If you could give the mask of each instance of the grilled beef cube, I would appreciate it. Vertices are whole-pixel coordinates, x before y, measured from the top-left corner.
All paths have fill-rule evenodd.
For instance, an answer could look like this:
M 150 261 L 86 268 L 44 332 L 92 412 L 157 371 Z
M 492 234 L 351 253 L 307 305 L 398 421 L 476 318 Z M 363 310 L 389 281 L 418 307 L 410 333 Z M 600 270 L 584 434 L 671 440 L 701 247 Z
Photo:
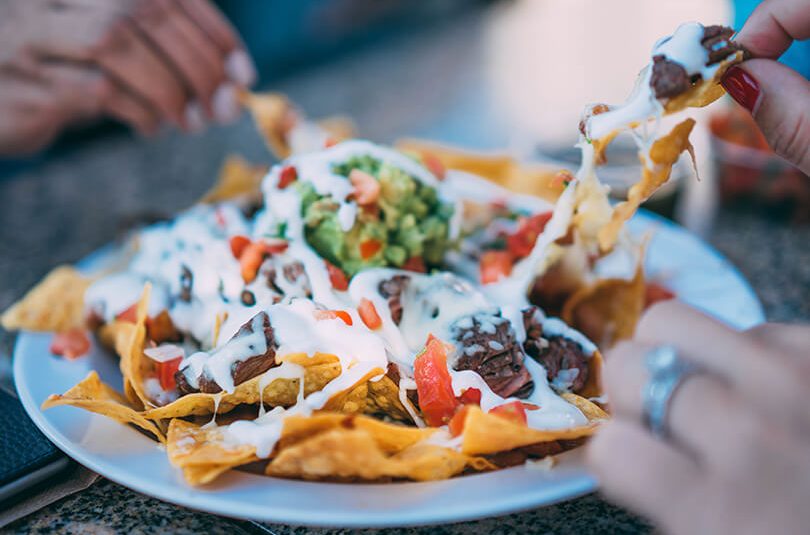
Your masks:
M 529 307 L 523 311 L 523 317 L 526 339 L 523 345 L 525 353 L 545 367 L 549 383 L 561 390 L 569 390 L 575 393 L 582 389 L 585 385 L 589 376 L 588 357 L 579 343 L 561 336 L 544 336 L 541 316 L 537 307 Z
M 266 350 L 262 353 L 250 356 L 233 364 L 231 369 L 234 385 L 238 385 L 258 376 L 275 366 L 275 353 L 278 345 L 275 339 L 273 328 L 270 323 L 270 318 L 266 312 L 261 312 L 243 324 L 229 342 L 254 333 L 254 324 L 258 317 L 260 321 L 266 343 Z M 223 389 L 218 384 L 204 374 L 197 379 L 198 389 L 192 386 L 185 374 L 185 369 L 176 371 L 175 378 L 178 389 L 183 395 L 196 392 L 217 393 Z
M 508 320 L 497 315 L 482 313 L 462 318 L 454 323 L 451 330 L 458 349 L 458 356 L 453 366 L 455 370 L 472 370 L 479 374 L 496 394 L 503 397 L 527 397 L 533 391 L 533 382 L 524 362 L 525 356 L 522 349 L 516 340 L 514 331 Z
M 387 299 L 392 320 L 397 326 L 401 322 L 403 311 L 401 300 L 402 296 L 410 281 L 410 277 L 406 275 L 396 275 L 391 278 L 381 281 L 378 287 L 378 291 L 381 296 Z

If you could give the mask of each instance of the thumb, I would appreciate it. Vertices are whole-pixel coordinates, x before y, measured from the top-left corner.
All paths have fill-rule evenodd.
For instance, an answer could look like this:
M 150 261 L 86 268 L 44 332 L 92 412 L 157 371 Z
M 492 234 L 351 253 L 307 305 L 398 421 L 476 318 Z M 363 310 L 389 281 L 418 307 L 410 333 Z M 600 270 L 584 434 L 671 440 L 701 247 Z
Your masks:
M 752 59 L 740 65 L 730 68 L 722 80 L 722 85 L 737 102 L 751 112 L 774 151 L 794 164 L 805 174 L 810 174 L 810 82 L 791 69 L 775 61 L 767 59 Z

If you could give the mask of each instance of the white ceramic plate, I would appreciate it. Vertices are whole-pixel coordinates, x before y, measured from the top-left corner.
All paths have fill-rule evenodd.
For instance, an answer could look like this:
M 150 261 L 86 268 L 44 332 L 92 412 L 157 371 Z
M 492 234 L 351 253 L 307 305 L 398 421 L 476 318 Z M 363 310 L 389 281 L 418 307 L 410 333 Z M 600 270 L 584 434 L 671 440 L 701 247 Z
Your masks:
M 184 483 L 180 473 L 169 464 L 164 450 L 141 434 L 112 420 L 70 407 L 58 407 L 42 413 L 39 406 L 50 393 L 62 393 L 85 377 L 89 370 L 96 369 L 104 381 L 120 388 L 121 378 L 115 359 L 101 350 L 72 363 L 49 355 L 49 334 L 20 333 L 14 355 L 14 378 L 22 403 L 33 421 L 57 446 L 86 467 L 122 485 L 169 502 L 227 516 L 284 523 L 342 527 L 379 527 L 454 522 L 504 514 L 557 502 L 593 491 L 598 484 L 582 465 L 578 451 L 566 453 L 556 467 L 550 471 L 524 466 L 432 483 L 356 484 L 335 484 L 285 480 L 232 471 L 207 488 L 193 488 Z M 712 313 L 738 328 L 746 328 L 763 321 L 762 309 L 754 293 L 733 266 L 703 242 L 682 229 L 649 214 L 639 214 L 630 225 L 634 233 L 657 229 L 649 250 L 647 271 L 664 278 L 682 299 Z

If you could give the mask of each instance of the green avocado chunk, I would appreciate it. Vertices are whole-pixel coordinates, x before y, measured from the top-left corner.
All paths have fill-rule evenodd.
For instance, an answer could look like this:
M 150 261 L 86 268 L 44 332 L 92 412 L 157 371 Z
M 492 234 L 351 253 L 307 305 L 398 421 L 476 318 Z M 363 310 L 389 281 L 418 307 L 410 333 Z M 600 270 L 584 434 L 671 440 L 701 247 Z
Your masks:
M 333 172 L 347 179 L 353 169 L 358 169 L 374 177 L 380 183 L 380 195 L 375 208 L 369 209 L 359 208 L 354 226 L 347 232 L 342 229 L 338 217 L 339 201 L 329 196 L 319 195 L 311 184 L 300 180 L 296 184 L 302 199 L 302 213 L 307 241 L 318 253 L 351 277 L 363 269 L 371 267 L 402 267 L 409 259 L 420 258 L 428 268 L 441 266 L 446 251 L 454 245 L 449 239 L 449 223 L 454 211 L 453 205 L 440 200 L 434 187 L 424 184 L 400 168 L 370 156 L 358 156 L 333 166 Z

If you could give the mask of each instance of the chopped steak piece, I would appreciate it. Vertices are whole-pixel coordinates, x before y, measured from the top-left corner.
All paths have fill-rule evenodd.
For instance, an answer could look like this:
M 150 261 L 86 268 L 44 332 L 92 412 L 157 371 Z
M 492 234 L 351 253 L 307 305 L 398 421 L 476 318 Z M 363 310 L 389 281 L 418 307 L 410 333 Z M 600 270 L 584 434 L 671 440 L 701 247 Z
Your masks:
M 284 277 L 290 284 L 298 284 L 301 290 L 305 296 L 310 297 L 312 296 L 312 292 L 310 282 L 308 276 L 305 271 L 305 267 L 303 263 L 299 261 L 297 261 L 284 265 L 282 269 Z
M 193 274 L 189 268 L 185 265 L 181 265 L 180 286 L 179 300 L 186 302 L 190 302 L 192 297 L 193 281 Z
M 275 352 L 278 346 L 274 335 L 273 328 L 270 323 L 270 318 L 266 312 L 261 312 L 242 325 L 229 342 L 254 333 L 254 322 L 258 317 L 261 321 L 261 325 L 266 343 L 266 351 L 234 363 L 231 369 L 234 385 L 239 385 L 261 374 L 275 366 Z M 216 393 L 222 390 L 218 384 L 204 374 L 198 378 L 199 389 L 195 389 L 190 383 L 183 370 L 180 370 L 174 374 L 178 389 L 182 395 L 197 392 Z
M 662 55 L 658 55 L 653 58 L 654 64 L 650 84 L 654 91 L 657 99 L 673 98 L 687 91 L 691 86 L 691 80 L 685 68 L 681 65 L 667 59 Z
M 516 340 L 514 331 L 508 320 L 496 315 L 483 313 L 458 319 L 451 327 L 451 331 L 458 348 L 458 356 L 453 366 L 454 370 L 472 370 L 479 374 L 496 394 L 503 397 L 527 397 L 533 391 L 533 382 L 524 362 L 525 356 L 522 349 Z
M 536 307 L 530 307 L 523 310 L 524 327 L 527 335 L 523 348 L 528 355 L 545 367 L 549 383 L 557 389 L 576 393 L 584 387 L 589 376 L 588 357 L 578 343 L 560 336 L 553 336 L 543 337 L 542 317 Z
M 410 277 L 406 275 L 396 275 L 391 278 L 381 281 L 378 287 L 378 291 L 380 295 L 388 300 L 388 304 L 392 320 L 397 326 L 401 322 L 403 310 L 401 301 L 402 294 L 407 287 L 410 281 Z
M 709 59 L 708 66 L 714 65 L 721 62 L 738 51 L 743 50 L 742 46 L 730 41 L 735 31 L 731 28 L 717 25 L 707 26 L 704 31 L 704 36 L 701 42 L 703 46 L 709 53 Z

